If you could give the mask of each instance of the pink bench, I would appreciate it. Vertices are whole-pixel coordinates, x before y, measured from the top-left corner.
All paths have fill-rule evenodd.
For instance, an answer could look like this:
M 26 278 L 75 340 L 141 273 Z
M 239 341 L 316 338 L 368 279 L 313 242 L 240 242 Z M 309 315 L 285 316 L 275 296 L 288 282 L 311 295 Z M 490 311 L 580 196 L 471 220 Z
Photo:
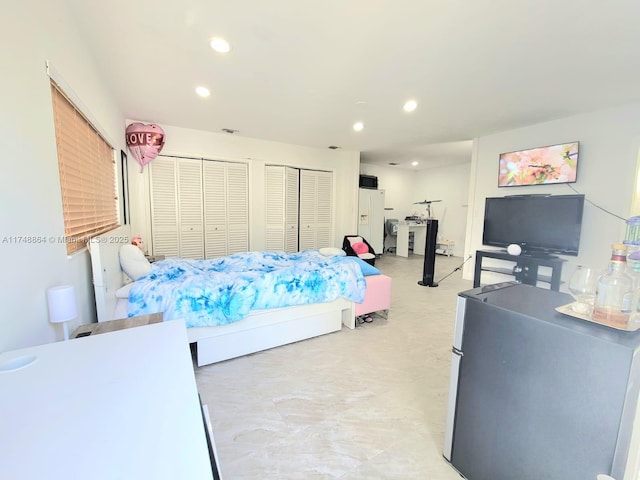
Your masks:
M 356 317 L 370 313 L 384 310 L 387 311 L 390 309 L 391 301 L 391 289 L 392 279 L 388 276 L 382 274 L 378 275 L 371 275 L 364 277 L 367 285 L 365 297 L 362 303 L 357 303 L 355 309 Z

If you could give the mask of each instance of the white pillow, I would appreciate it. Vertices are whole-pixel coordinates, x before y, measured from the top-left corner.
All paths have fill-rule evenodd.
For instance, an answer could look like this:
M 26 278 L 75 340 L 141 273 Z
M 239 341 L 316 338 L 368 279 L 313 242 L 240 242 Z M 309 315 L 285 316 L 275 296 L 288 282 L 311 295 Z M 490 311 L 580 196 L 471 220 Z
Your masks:
M 151 265 L 144 255 L 141 249 L 134 245 L 128 244 L 120 247 L 119 253 L 120 265 L 125 274 L 135 281 L 139 278 L 149 273 L 151 269 Z
M 346 254 L 342 249 L 333 247 L 324 247 L 326 248 L 321 248 L 319 249 L 319 253 L 325 256 L 346 256 Z
M 133 285 L 133 282 L 127 284 L 116 290 L 115 294 L 116 298 L 128 299 L 129 297 L 129 293 Z

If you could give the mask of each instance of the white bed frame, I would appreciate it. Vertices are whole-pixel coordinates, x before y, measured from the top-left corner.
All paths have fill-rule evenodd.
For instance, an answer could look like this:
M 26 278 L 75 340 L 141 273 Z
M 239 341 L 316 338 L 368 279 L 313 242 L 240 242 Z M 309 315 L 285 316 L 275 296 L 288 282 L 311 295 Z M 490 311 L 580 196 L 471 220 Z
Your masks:
M 244 319 L 227 325 L 212 327 L 187 328 L 189 342 L 196 345 L 196 358 L 198 367 L 325 334 L 341 330 L 343 324 L 350 329 L 355 328 L 355 304 L 345 298 L 331 302 L 276 309 L 254 311 Z M 89 244 L 92 264 L 97 316 L 99 322 L 122 318 L 115 313 L 120 299 L 116 298 L 116 292 L 127 280 L 120 266 L 118 252 L 125 239 L 130 239 L 129 226 L 123 226 L 114 230 L 93 238 Z

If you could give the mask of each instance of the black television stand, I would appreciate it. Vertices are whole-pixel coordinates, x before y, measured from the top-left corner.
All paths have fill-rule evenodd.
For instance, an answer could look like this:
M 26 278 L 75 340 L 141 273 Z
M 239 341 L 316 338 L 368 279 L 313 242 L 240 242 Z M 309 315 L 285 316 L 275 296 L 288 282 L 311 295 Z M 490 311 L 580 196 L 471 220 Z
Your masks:
M 542 253 L 538 252 L 534 253 L 529 253 L 525 252 L 521 254 L 521 256 L 525 256 L 527 257 L 545 259 L 548 260 L 553 259 L 557 259 L 560 258 L 556 255 L 551 254 L 547 253 Z
M 480 286 L 480 282 L 482 271 L 486 271 L 491 272 L 514 276 L 516 280 L 521 283 L 536 286 L 538 281 L 549 283 L 551 290 L 559 291 L 561 280 L 562 264 L 566 261 L 554 255 L 538 254 L 522 254 L 518 256 L 511 255 L 503 250 L 476 250 L 474 277 L 474 288 Z M 483 266 L 483 258 L 490 258 L 512 262 L 510 268 L 493 266 Z M 539 275 L 538 270 L 540 266 L 549 267 L 553 270 L 551 276 Z

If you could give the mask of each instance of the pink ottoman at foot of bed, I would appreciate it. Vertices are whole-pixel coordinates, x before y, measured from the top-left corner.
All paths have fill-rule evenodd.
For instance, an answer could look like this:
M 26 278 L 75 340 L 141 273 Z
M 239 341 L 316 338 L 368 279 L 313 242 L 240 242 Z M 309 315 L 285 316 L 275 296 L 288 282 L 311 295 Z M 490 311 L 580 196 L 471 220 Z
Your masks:
M 381 274 L 379 275 L 371 275 L 365 277 L 366 285 L 365 297 L 362 303 L 357 303 L 355 310 L 356 316 L 360 316 L 366 314 L 383 310 L 389 310 L 391 303 L 391 277 Z

